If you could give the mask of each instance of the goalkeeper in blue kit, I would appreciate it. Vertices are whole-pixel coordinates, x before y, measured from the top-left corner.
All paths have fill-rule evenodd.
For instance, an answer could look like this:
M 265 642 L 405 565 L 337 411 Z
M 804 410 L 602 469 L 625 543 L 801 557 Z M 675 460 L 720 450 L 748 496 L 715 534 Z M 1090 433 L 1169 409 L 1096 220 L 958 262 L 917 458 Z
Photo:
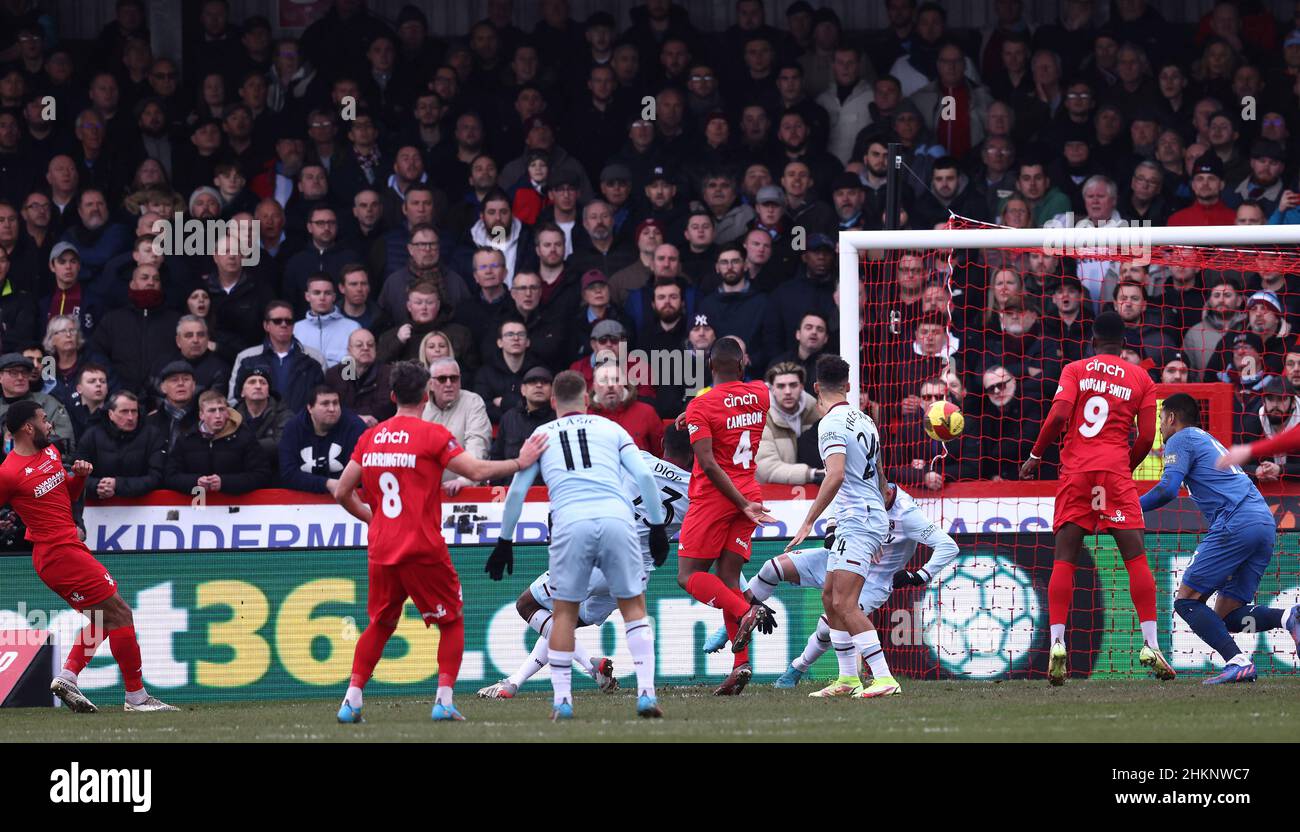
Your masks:
M 1183 576 L 1174 605 L 1174 610 L 1203 641 L 1222 655 L 1227 664 L 1220 674 L 1205 680 L 1205 684 L 1252 682 L 1258 677 L 1250 654 L 1243 651 L 1231 634 L 1286 628 L 1300 649 L 1300 604 L 1287 610 L 1253 604 L 1260 579 L 1272 558 L 1276 539 L 1275 521 L 1262 495 L 1241 468 L 1233 466 L 1220 470 L 1215 465 L 1226 451 L 1216 439 L 1200 427 L 1200 409 L 1196 400 L 1183 392 L 1165 398 L 1159 426 L 1164 442 L 1164 473 L 1158 484 L 1140 498 L 1144 514 L 1173 501 L 1184 484 L 1205 519 L 1207 530 Z M 1217 592 L 1214 609 L 1207 606 L 1206 599 Z

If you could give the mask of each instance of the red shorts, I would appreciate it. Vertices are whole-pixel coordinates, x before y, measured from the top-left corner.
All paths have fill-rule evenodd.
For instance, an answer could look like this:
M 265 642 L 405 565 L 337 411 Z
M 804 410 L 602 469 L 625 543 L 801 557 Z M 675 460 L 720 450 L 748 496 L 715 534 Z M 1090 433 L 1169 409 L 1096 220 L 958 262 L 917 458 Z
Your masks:
M 404 604 L 409 597 L 423 617 L 426 626 L 457 621 L 462 615 L 462 594 L 458 575 L 450 562 L 441 563 L 421 561 L 391 565 L 369 564 L 368 616 L 371 621 L 396 621 L 401 617 Z
M 747 562 L 750 558 L 750 542 L 757 525 L 729 500 L 724 498 L 720 500 L 697 500 L 692 503 L 682 524 L 679 539 L 678 556 L 706 560 L 717 560 L 725 550 L 738 554 Z
M 1053 531 L 1057 531 L 1066 523 L 1073 523 L 1092 533 L 1109 529 L 1126 529 L 1145 530 L 1145 523 L 1136 486 L 1131 477 L 1106 471 L 1091 471 L 1062 476 L 1059 480 L 1054 511 Z
M 78 542 L 35 544 L 33 551 L 33 564 L 39 577 L 50 589 L 63 598 L 77 612 L 101 603 L 114 595 L 117 591 L 116 581 L 83 543 Z

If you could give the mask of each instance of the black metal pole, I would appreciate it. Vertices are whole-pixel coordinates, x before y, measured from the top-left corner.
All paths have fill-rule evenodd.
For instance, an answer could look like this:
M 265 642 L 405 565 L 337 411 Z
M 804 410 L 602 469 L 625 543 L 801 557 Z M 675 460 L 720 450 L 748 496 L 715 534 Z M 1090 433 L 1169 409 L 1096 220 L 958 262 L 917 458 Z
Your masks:
M 885 211 L 885 230 L 897 230 L 899 225 L 898 202 L 898 189 L 899 185 L 898 176 L 901 165 L 901 145 L 895 141 L 888 144 L 888 156 Z

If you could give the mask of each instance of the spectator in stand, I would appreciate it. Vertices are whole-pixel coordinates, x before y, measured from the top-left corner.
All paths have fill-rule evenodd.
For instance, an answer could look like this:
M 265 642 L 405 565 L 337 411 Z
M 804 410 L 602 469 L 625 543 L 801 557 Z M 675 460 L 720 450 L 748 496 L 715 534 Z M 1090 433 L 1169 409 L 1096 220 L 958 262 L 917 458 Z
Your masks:
M 835 313 L 834 293 L 837 284 L 838 272 L 834 241 L 825 235 L 811 234 L 808 238 L 808 250 L 802 254 L 802 263 L 792 279 L 783 283 L 770 295 L 767 316 L 763 331 L 764 348 L 762 352 L 767 355 L 779 355 L 795 348 L 794 335 L 804 314 L 811 311 L 820 312 L 828 321 Z
M 272 377 L 270 371 L 263 367 L 253 367 L 244 370 L 238 384 L 239 400 L 235 409 L 242 419 L 244 426 L 252 432 L 262 452 L 274 469 L 278 464 L 279 445 L 285 426 L 293 415 L 280 401 L 279 397 L 272 388 Z
M 998 313 L 999 332 L 984 341 L 984 353 L 979 359 L 979 367 L 986 367 L 1000 364 L 1018 378 L 1041 378 L 1043 374 L 1043 350 L 1044 346 L 1037 309 L 1020 296 L 1009 300 Z
M 38 362 L 40 371 L 40 390 L 57 398 L 66 406 L 71 407 L 76 383 L 82 367 L 92 359 L 76 319 L 70 315 L 59 315 L 49 320 L 42 344 L 43 354 Z
M 164 354 L 155 364 L 150 376 L 154 381 L 150 389 L 156 388 L 158 378 L 162 368 L 176 361 L 184 361 L 190 365 L 194 373 L 197 392 L 209 389 L 226 390 L 230 382 L 230 366 L 215 350 L 211 349 L 208 326 L 202 318 L 195 315 L 188 314 L 181 317 L 176 324 L 174 347 Z
M 13 403 L 26 399 L 33 399 L 45 410 L 47 419 L 53 426 L 54 443 L 64 455 L 71 455 L 76 446 L 76 434 L 68 411 L 57 398 L 32 388 L 32 379 L 36 366 L 31 359 L 19 353 L 7 353 L 0 356 L 0 421 Z
M 901 486 L 922 487 L 932 491 L 940 490 L 945 482 L 942 444 L 932 439 L 925 433 L 923 415 L 930 406 L 945 399 L 948 389 L 943 379 L 937 376 L 921 382 L 917 392 L 906 397 L 900 405 L 901 418 L 890 429 L 890 440 L 883 445 L 887 479 Z
M 579 310 L 573 331 L 573 340 L 567 354 L 582 357 L 590 354 L 591 331 L 596 325 L 605 320 L 616 321 L 626 329 L 630 328 L 623 309 L 612 302 L 608 278 L 599 270 L 591 269 L 581 277 L 582 305 Z
M 100 319 L 100 302 L 95 290 L 103 287 L 81 276 L 81 262 L 78 250 L 71 242 L 59 242 L 54 247 L 49 258 L 49 269 L 54 279 L 48 282 L 50 294 L 43 296 L 37 303 L 46 325 L 53 317 L 67 315 L 76 320 L 83 333 L 88 336 Z
M 701 298 L 698 304 L 699 311 L 707 315 L 719 337 L 736 336 L 748 344 L 760 345 L 761 329 L 767 316 L 768 297 L 754 288 L 744 268 L 745 256 L 740 244 L 733 243 L 720 246 L 714 266 L 719 288 Z M 757 365 L 765 367 L 766 363 L 761 352 L 751 356 Z
M 484 246 L 475 251 L 472 262 L 473 274 L 476 290 L 465 306 L 457 309 L 461 319 L 471 331 L 483 354 L 489 354 L 490 338 L 511 306 L 509 290 L 505 283 L 506 271 L 504 255 L 500 250 Z
M 295 323 L 293 330 L 294 339 L 324 356 L 326 368 L 332 367 L 346 358 L 348 338 L 359 326 L 355 321 L 343 315 L 336 304 L 335 280 L 324 272 L 318 272 L 307 279 L 305 295 L 308 307 L 305 317 Z
M 478 365 L 474 357 L 477 353 L 469 328 L 454 321 L 454 310 L 442 306 L 440 285 L 430 281 L 408 286 L 406 306 L 408 320 L 388 330 L 379 337 L 377 348 L 377 360 L 384 363 L 418 358 L 420 344 L 426 334 L 435 330 L 443 332 L 449 339 L 457 356 L 470 368 Z
M 192 495 L 197 487 L 207 493 L 244 494 L 270 485 L 269 463 L 250 430 L 242 424 L 242 419 L 227 403 L 223 394 L 215 390 L 208 390 L 199 397 L 197 427 L 179 437 L 165 457 L 164 476 L 165 488 Z
M 1242 419 L 1241 429 L 1236 439 L 1236 443 L 1250 443 L 1275 436 L 1300 424 L 1300 399 L 1293 388 L 1280 376 L 1269 376 L 1260 390 L 1258 399 L 1247 408 Z M 1246 470 L 1260 482 L 1277 482 L 1284 479 L 1290 480 L 1300 476 L 1300 455 L 1279 454 L 1246 465 Z
M 163 367 L 159 374 L 158 387 L 161 397 L 155 410 L 148 415 L 148 423 L 162 439 L 165 453 L 170 453 L 180 436 L 192 429 L 198 418 L 198 407 L 193 369 L 187 362 L 177 360 Z
M 273 301 L 266 306 L 263 315 L 263 329 L 266 335 L 263 343 L 240 352 L 234 363 L 232 379 L 237 379 L 245 368 L 264 367 L 270 371 L 274 389 L 279 392 L 284 406 L 293 413 L 305 406 L 306 400 L 312 389 L 323 382 L 325 365 L 324 356 L 299 342 L 293 335 L 292 305 L 285 301 Z M 233 380 L 227 397 L 234 402 L 236 392 Z
M 177 328 L 180 316 L 176 311 L 163 307 L 163 294 L 158 267 L 150 265 L 136 265 L 129 286 L 130 305 L 109 312 L 96 328 L 92 341 L 93 350 L 108 361 L 119 384 L 139 394 L 150 392 L 151 370 L 157 357 L 175 350 Z
M 815 312 L 808 312 L 800 320 L 798 329 L 795 334 L 796 348 L 776 358 L 773 363 L 793 363 L 803 368 L 805 374 L 804 378 L 816 382 L 815 368 L 816 362 L 822 355 L 836 352 L 829 345 L 829 330 L 828 321 L 821 315 Z
M 430 397 L 423 414 L 424 420 L 443 425 L 465 449 L 466 453 L 477 459 L 487 459 L 492 429 L 483 400 L 477 393 L 462 389 L 460 367 L 453 358 L 437 358 L 430 366 Z M 475 484 L 447 470 L 443 477 L 443 487 L 448 496 L 455 496 L 463 487 Z
M 1266 291 L 1257 291 L 1250 295 L 1246 305 L 1247 321 L 1247 330 L 1259 336 L 1262 345 L 1261 354 L 1264 360 L 1266 372 L 1273 374 L 1282 374 L 1289 343 L 1293 340 L 1290 323 L 1284 318 L 1280 301 L 1274 293 Z M 1211 359 L 1206 371 L 1212 373 L 1223 369 L 1228 362 L 1222 341 L 1220 349 Z
M 771 402 L 755 461 L 758 482 L 797 485 L 811 483 L 820 484 L 825 476 L 825 470 L 797 462 L 799 438 L 819 420 L 817 399 L 805 390 L 805 370 L 800 364 L 780 361 L 768 369 L 764 377 L 771 392 Z
M 300 491 L 333 494 L 339 476 L 350 459 L 356 443 L 366 428 L 365 423 L 354 413 L 343 408 L 338 393 L 328 386 L 319 385 L 311 391 L 305 410 L 289 419 L 283 430 L 278 449 L 279 463 L 279 482 L 283 487 Z
M 74 460 L 85 460 L 93 465 L 95 471 L 87 478 L 86 493 L 101 499 L 142 496 L 162 486 L 164 455 L 161 437 L 142 420 L 137 396 L 129 390 L 120 390 L 107 397 L 107 417 L 89 428 L 79 441 Z
M 370 328 L 380 315 L 377 303 L 371 297 L 371 284 L 368 271 L 364 265 L 359 263 L 352 263 L 342 266 L 337 288 L 338 297 L 343 300 L 338 309 L 344 317 L 355 322 L 359 327 Z
M 516 318 L 507 318 L 498 325 L 495 349 L 487 354 L 486 360 L 475 376 L 475 391 L 484 399 L 489 417 L 493 424 L 498 424 L 504 412 L 514 408 L 521 403 L 521 387 L 527 371 L 540 364 L 528 350 L 529 344 L 527 328 L 524 323 Z
M 386 278 L 380 291 L 377 304 L 389 325 L 395 326 L 409 322 L 409 312 L 405 306 L 409 289 L 419 283 L 432 282 L 438 286 L 440 298 L 445 298 L 450 309 L 471 301 L 468 285 L 460 274 L 445 267 L 437 230 L 431 225 L 421 223 L 411 226 L 409 241 L 405 247 L 409 257 L 407 263 Z
M 1014 480 L 1018 478 L 1019 460 L 1025 459 L 1032 448 L 1042 419 L 1041 397 L 1025 387 L 1033 388 L 1037 382 L 1027 381 L 1022 386 L 1006 368 L 996 365 L 985 370 L 982 377 L 984 396 L 983 408 L 967 423 L 968 445 L 963 450 L 962 479 Z M 1040 478 L 1055 479 L 1055 466 L 1045 461 L 1041 467 Z
M 1244 283 L 1237 274 L 1229 272 L 1207 272 L 1203 275 L 1208 293 L 1201 321 L 1190 328 L 1184 337 L 1182 352 L 1188 359 L 1194 372 L 1193 381 L 1208 380 L 1206 370 L 1226 333 L 1240 330 L 1247 323 L 1248 315 L 1242 308 Z
M 1189 364 L 1182 352 L 1173 354 L 1161 370 L 1159 382 L 1165 384 L 1184 384 L 1188 382 L 1190 370 Z
M 210 328 L 213 332 L 228 333 L 230 337 L 218 339 L 221 356 L 235 365 L 239 352 L 262 341 L 264 328 L 258 325 L 266 305 L 275 299 L 273 289 L 256 279 L 242 264 L 241 255 L 237 252 L 219 251 L 212 259 L 216 269 L 206 280 L 212 305 Z
M 347 348 L 348 353 L 345 359 L 325 373 L 325 384 L 338 393 L 341 406 L 347 410 L 358 415 L 368 428 L 396 414 L 396 408 L 390 397 L 388 365 L 378 362 L 375 337 L 368 329 L 356 329 L 349 335 Z
M 604 360 L 595 366 L 592 377 L 592 412 L 607 418 L 623 427 L 640 448 L 658 457 L 662 454 L 663 432 L 663 421 L 653 407 L 638 400 L 636 385 L 628 383 L 626 375 L 617 361 Z
M 1169 217 L 1168 224 L 1173 226 L 1235 225 L 1236 213 L 1220 198 L 1224 187 L 1224 164 L 1217 154 L 1212 151 L 1204 154 L 1196 160 L 1191 171 L 1191 189 L 1195 199 L 1192 205 L 1175 212 Z
M 493 441 L 491 459 L 509 459 L 514 457 L 522 446 L 538 427 L 558 417 L 550 403 L 553 376 L 547 368 L 538 365 L 526 372 L 521 387 L 522 401 L 502 415 L 498 432 Z M 493 484 L 508 484 L 509 478 Z
M 1284 189 L 1282 178 L 1286 165 L 1286 152 L 1279 143 L 1260 138 L 1255 140 L 1251 147 L 1249 163 L 1251 173 L 1224 196 L 1224 201 L 1229 207 L 1236 208 L 1248 203 L 1256 205 L 1265 218 L 1272 214 L 1278 206 Z
M 633 236 L 639 258 L 609 277 L 609 286 L 614 302 L 624 306 L 629 293 L 645 286 L 654 276 L 654 265 L 655 251 L 665 243 L 663 226 L 657 219 L 647 218 L 638 223 Z
M 1114 308 L 1124 323 L 1127 339 L 1141 346 L 1141 352 L 1158 366 L 1163 366 L 1179 348 L 1179 343 L 1173 331 L 1162 323 L 1162 319 L 1155 310 L 1148 310 L 1145 285 L 1126 280 L 1117 284 L 1113 292 Z
M 1164 316 L 1166 324 L 1176 333 L 1183 333 L 1200 321 L 1206 298 L 1205 292 L 1201 286 L 1201 271 L 1194 266 L 1173 265 L 1168 270 L 1168 277 L 1164 287 L 1159 306 Z
M 328 274 L 332 283 L 340 276 L 343 266 L 361 259 L 356 252 L 339 241 L 337 215 L 332 207 L 319 206 L 309 211 L 306 228 L 311 238 L 308 246 L 289 259 L 284 269 L 282 296 L 292 299 L 295 316 L 307 312 L 308 304 L 306 299 L 307 283 L 311 277 L 322 272 Z
M 1044 379 L 1057 380 L 1065 364 L 1083 357 L 1086 348 L 1091 339 L 1091 317 L 1088 305 L 1083 303 L 1084 294 L 1082 285 L 1078 278 L 1068 273 L 1058 278 L 1050 278 L 1046 287 L 1056 313 L 1045 317 L 1042 325 L 1043 339 L 1041 353 L 1043 364 Z
M 75 436 L 78 446 L 87 429 L 103 421 L 105 417 L 104 405 L 107 399 L 109 387 L 107 369 L 101 365 L 88 361 L 79 371 L 75 388 L 71 399 L 71 403 L 67 405 L 69 417 L 72 423 Z

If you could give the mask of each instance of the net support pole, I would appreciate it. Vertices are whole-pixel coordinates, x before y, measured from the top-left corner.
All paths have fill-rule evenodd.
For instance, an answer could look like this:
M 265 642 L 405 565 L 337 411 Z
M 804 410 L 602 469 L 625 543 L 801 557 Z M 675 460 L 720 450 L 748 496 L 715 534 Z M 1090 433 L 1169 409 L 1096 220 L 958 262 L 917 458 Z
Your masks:
M 860 299 L 861 286 L 859 252 L 857 248 L 843 241 L 842 234 L 838 252 L 839 262 L 839 353 L 849 366 L 849 403 L 854 407 L 859 407 L 861 390 L 862 372 L 860 354 L 861 323 L 859 318 L 861 306 Z

